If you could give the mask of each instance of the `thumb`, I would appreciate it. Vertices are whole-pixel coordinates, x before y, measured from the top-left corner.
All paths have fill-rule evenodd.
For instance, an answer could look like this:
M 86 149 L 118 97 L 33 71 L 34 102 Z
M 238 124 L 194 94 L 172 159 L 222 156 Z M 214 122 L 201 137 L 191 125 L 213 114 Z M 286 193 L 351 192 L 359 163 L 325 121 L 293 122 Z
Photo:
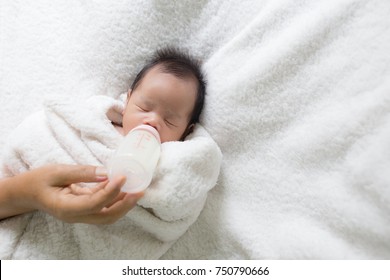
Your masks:
M 100 166 L 99 167 L 95 166 L 85 165 L 55 165 L 48 167 L 53 169 L 48 171 L 52 175 L 51 177 L 53 181 L 54 185 L 68 185 L 73 183 L 86 182 L 101 182 L 107 180 L 107 172 L 105 168 Z

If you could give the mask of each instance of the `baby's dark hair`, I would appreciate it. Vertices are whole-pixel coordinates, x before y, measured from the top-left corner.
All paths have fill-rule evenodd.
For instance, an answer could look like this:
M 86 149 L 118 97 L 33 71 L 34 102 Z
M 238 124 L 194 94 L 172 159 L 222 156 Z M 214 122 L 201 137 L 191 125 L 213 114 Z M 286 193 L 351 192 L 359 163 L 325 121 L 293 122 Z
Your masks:
M 131 86 L 131 90 L 134 91 L 147 73 L 150 70 L 155 66 L 159 66 L 164 73 L 168 73 L 182 79 L 195 79 L 198 85 L 197 88 L 197 95 L 193 111 L 190 120 L 189 125 L 198 123 L 201 113 L 203 109 L 206 92 L 206 82 L 202 73 L 200 63 L 187 53 L 173 47 L 168 47 L 157 50 L 150 60 L 137 75 Z

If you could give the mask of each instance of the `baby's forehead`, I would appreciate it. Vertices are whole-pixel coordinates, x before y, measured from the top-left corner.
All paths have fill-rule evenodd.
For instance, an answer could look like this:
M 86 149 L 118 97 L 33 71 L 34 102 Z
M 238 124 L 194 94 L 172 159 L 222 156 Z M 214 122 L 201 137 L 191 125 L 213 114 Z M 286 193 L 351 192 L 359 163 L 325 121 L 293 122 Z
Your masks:
M 170 71 L 166 71 L 162 68 L 156 66 L 148 71 L 140 82 L 140 86 L 144 89 L 161 88 L 165 87 L 170 84 L 173 88 L 174 86 L 177 91 L 183 91 L 186 96 L 194 94 L 197 95 L 199 84 L 195 76 L 182 76 L 177 74 Z
M 192 73 L 188 71 L 184 71 L 171 66 L 172 67 L 167 67 L 164 63 L 160 63 L 151 67 L 146 73 L 144 77 L 144 79 L 147 75 L 149 78 L 153 78 L 156 74 L 165 74 L 180 80 L 186 81 L 194 85 L 198 86 L 198 81 L 194 73 Z

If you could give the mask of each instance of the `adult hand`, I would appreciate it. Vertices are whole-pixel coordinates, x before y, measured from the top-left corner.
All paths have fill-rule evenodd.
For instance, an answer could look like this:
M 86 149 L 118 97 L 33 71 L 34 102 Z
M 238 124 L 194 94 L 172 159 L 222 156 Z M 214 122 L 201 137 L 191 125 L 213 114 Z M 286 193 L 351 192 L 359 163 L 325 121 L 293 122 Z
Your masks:
M 66 222 L 73 223 L 108 224 L 113 223 L 123 216 L 136 205 L 136 203 L 143 193 L 131 194 L 120 192 L 121 187 L 125 181 L 125 177 L 118 177 L 109 182 L 102 167 L 69 165 L 50 165 L 35 169 L 19 175 L 2 180 L 0 187 L 0 218 L 7 217 L 35 210 L 42 210 L 55 217 Z M 81 182 L 101 182 L 92 188 L 81 187 L 75 184 Z

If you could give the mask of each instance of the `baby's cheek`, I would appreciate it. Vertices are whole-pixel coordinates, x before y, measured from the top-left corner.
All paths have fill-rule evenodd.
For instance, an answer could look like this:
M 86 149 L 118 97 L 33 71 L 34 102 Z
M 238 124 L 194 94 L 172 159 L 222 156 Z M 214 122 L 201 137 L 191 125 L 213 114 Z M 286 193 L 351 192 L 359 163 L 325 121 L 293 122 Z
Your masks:
M 179 129 L 175 129 L 177 130 L 171 131 L 165 130 L 160 133 L 160 137 L 162 142 L 177 141 L 181 140 L 181 138 L 184 132 L 184 130 Z
M 122 125 L 123 127 L 123 131 L 125 135 L 132 130 L 135 126 L 133 121 L 128 118 L 124 118 L 123 121 Z

